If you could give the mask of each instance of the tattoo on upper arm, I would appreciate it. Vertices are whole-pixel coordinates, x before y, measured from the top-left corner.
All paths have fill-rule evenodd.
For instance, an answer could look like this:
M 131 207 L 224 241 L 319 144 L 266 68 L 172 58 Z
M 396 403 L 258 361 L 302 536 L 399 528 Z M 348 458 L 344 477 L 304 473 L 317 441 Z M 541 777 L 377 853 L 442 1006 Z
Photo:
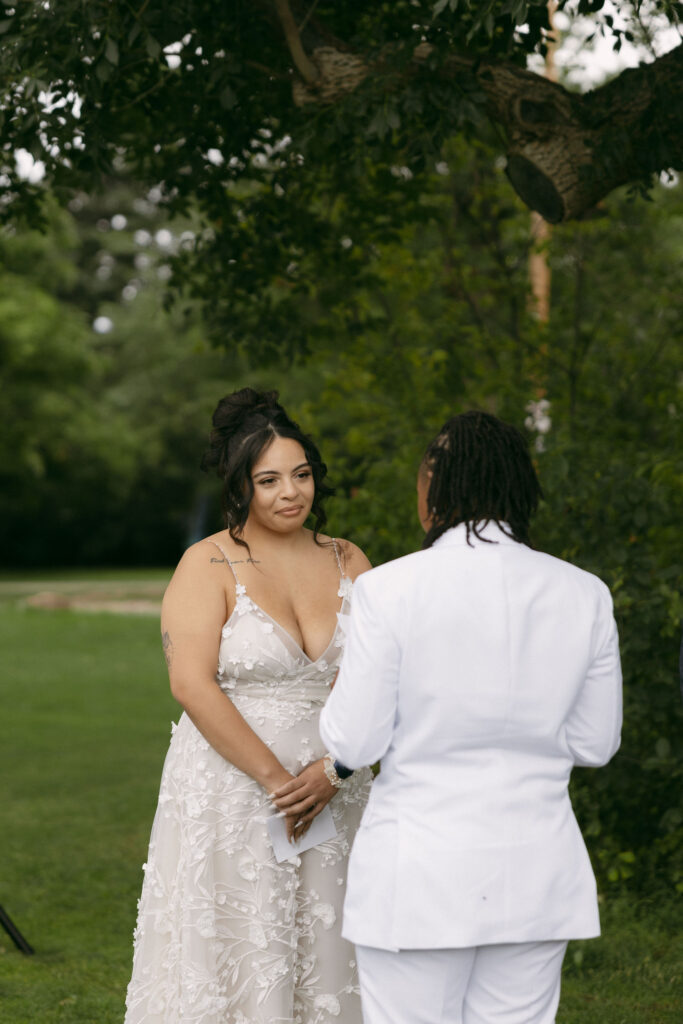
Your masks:
M 162 646 L 164 653 L 164 655 L 168 669 L 170 669 L 172 660 L 173 650 L 173 643 L 167 630 L 162 633 Z

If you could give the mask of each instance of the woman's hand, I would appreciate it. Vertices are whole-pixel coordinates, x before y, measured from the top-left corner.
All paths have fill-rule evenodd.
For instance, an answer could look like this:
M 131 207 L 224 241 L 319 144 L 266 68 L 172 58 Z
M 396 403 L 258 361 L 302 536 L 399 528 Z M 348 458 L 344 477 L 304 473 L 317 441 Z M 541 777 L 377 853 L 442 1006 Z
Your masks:
M 297 841 L 306 833 L 312 821 L 329 802 L 337 791 L 324 773 L 324 759 L 319 759 L 305 767 L 298 776 L 275 790 L 272 796 L 275 806 L 286 815 L 286 824 L 288 839 Z

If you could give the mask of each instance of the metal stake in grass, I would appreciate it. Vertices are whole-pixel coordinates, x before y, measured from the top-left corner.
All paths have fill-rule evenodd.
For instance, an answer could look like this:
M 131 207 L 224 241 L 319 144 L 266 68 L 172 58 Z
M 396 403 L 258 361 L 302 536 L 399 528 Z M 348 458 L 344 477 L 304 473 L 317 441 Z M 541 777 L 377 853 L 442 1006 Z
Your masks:
M 27 955 L 33 954 L 34 950 L 7 914 L 2 906 L 0 906 L 0 923 L 20 951 Z

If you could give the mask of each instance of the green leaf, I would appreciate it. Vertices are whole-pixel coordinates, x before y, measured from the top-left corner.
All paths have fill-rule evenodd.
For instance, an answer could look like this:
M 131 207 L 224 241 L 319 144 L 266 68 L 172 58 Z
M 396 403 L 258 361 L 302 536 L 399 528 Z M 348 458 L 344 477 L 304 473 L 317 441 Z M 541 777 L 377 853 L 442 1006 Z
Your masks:
M 105 50 L 105 56 L 109 63 L 115 66 L 118 66 L 119 60 L 119 47 L 115 40 L 108 36 L 106 43 Z
M 235 107 L 238 102 L 238 98 L 231 86 L 227 85 L 222 90 L 219 97 L 219 102 L 224 109 L 229 110 Z
M 147 35 L 146 40 L 146 49 L 149 56 L 154 60 L 158 59 L 162 51 L 162 48 L 159 42 L 151 35 Z
M 102 82 L 106 82 L 112 77 L 112 66 L 106 59 L 102 59 L 95 65 L 95 76 Z
M 516 3 L 513 13 L 513 19 L 516 25 L 523 24 L 526 22 L 528 15 L 528 3 L 524 0 L 519 0 L 521 1 Z

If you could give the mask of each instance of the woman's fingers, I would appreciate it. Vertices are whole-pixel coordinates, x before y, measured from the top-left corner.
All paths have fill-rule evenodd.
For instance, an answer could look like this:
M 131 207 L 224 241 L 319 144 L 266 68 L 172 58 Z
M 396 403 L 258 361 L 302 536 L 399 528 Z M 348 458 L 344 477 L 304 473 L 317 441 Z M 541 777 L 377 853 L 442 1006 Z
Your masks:
M 311 823 L 320 809 L 314 808 L 307 814 L 303 816 L 299 816 L 295 815 L 288 818 L 286 823 L 287 837 L 290 842 L 299 840 L 308 830 Z
M 296 840 L 296 834 L 298 823 L 297 818 L 286 818 L 286 832 L 288 841 L 292 842 Z
M 270 794 L 270 799 L 276 799 L 289 794 L 306 785 L 306 780 L 300 776 L 293 779 L 279 787 L 274 792 Z
M 300 828 L 301 824 L 305 825 L 305 832 L 315 816 L 326 804 L 336 791 L 329 783 L 321 768 L 321 762 L 317 761 L 306 767 L 299 776 L 280 787 L 270 795 L 275 807 L 287 816 L 287 833 L 289 838 L 296 837 L 298 828 L 301 836 Z
M 309 800 L 315 796 L 308 787 L 302 787 L 292 793 L 276 799 L 272 802 L 281 810 L 285 810 L 288 814 L 293 813 L 293 808 L 300 803 L 304 801 Z
M 286 824 L 287 836 L 290 841 L 298 841 L 308 830 L 311 823 L 324 807 L 326 803 L 315 803 L 304 812 L 297 812 L 287 815 L 286 820 Z
M 306 814 L 302 816 L 296 823 L 293 834 L 296 842 L 303 837 L 309 829 L 312 822 L 322 808 L 321 806 L 316 805 Z
M 286 813 L 288 818 L 291 817 L 299 818 L 304 814 L 312 809 L 317 803 L 315 796 L 311 795 L 293 805 L 286 808 Z

